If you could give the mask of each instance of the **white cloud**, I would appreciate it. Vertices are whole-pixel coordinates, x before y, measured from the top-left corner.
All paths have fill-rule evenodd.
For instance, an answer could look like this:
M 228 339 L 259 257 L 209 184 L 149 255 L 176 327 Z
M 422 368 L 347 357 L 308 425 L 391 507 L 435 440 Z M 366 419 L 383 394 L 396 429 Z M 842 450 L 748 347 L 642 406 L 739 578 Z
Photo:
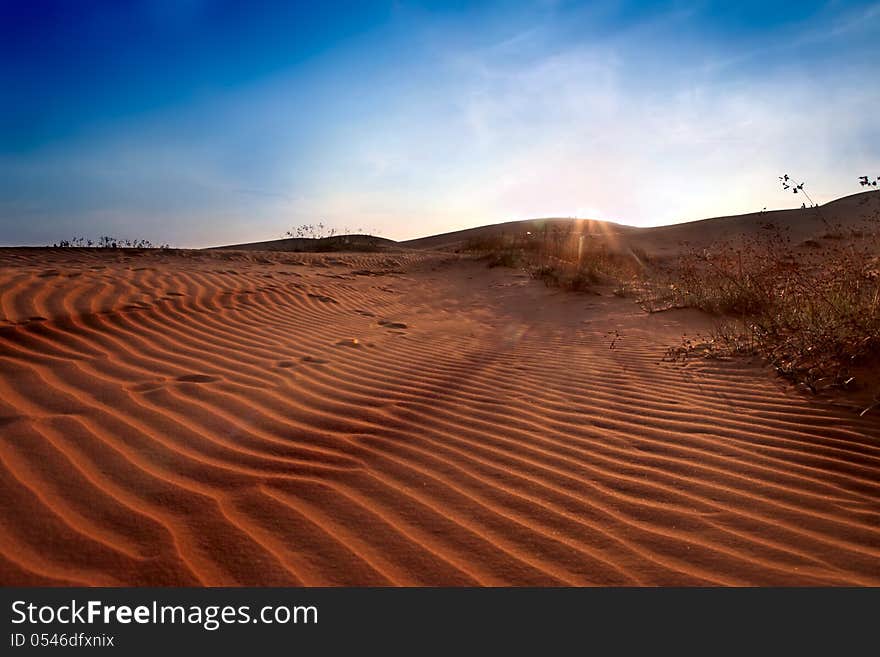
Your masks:
M 538 216 L 583 216 L 646 225 L 798 204 L 799 198 L 781 193 L 775 176 L 786 172 L 801 178 L 819 203 L 860 190 L 855 179 L 880 167 L 880 130 L 876 118 L 880 89 L 876 81 L 876 44 L 871 58 L 827 60 L 826 52 L 878 28 L 880 4 L 823 24 L 796 24 L 792 40 L 778 34 L 742 42 L 698 42 L 690 11 L 674 12 L 605 34 L 577 39 L 560 37 L 566 12 L 558 8 L 528 28 L 495 29 L 484 39 L 460 39 L 433 27 L 429 41 L 417 34 L 410 36 L 411 60 L 361 69 L 355 64 L 371 52 L 340 51 L 311 71 L 278 75 L 141 121 L 105 128 L 106 134 L 91 134 L 52 153 L 0 163 L 7 185 L 32 188 L 32 194 L 8 194 L 0 209 L 45 241 L 69 236 L 60 227 L 96 232 L 130 220 L 148 232 L 143 236 L 185 245 L 278 238 L 290 226 L 322 220 L 338 228 L 371 227 L 392 238 L 406 238 L 494 222 Z M 806 61 L 790 54 L 806 44 L 822 45 Z
M 631 64 L 630 51 L 644 52 L 652 43 L 629 42 L 560 48 L 545 56 L 522 53 L 512 65 L 504 52 L 511 47 L 523 47 L 537 35 L 528 31 L 492 48 L 450 54 L 444 62 L 457 82 L 447 89 L 458 116 L 433 117 L 435 136 L 462 144 L 456 155 L 458 175 L 430 169 L 408 171 L 407 203 L 420 198 L 424 214 L 453 210 L 480 223 L 537 216 L 572 216 L 586 209 L 604 219 L 644 226 L 798 204 L 779 189 L 776 176 L 786 171 L 803 178 L 819 203 L 859 190 L 855 180 L 864 168 L 879 163 L 876 147 L 867 146 L 876 120 L 872 109 L 880 105 L 880 88 L 861 77 L 858 71 L 830 76 L 804 68 L 738 72 L 728 69 L 702 69 L 697 61 L 692 70 L 663 66 L 664 51 L 658 49 L 654 77 L 647 82 Z M 425 137 L 420 134 L 397 134 L 396 146 L 383 154 L 383 162 L 394 162 L 375 181 L 377 196 L 402 194 L 393 183 L 393 171 L 418 164 L 409 155 Z M 398 236 L 412 236 L 412 223 L 400 226 Z

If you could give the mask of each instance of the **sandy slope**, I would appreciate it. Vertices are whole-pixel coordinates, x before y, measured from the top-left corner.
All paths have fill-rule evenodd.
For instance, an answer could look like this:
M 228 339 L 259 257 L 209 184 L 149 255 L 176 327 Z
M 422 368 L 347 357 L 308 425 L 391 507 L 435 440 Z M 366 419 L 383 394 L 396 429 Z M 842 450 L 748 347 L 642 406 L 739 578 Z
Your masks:
M 584 219 L 535 219 L 484 226 L 411 240 L 400 243 L 404 247 L 422 249 L 449 250 L 466 248 L 469 243 L 503 235 L 507 237 L 521 236 L 528 230 L 539 236 L 546 227 L 551 234 L 555 227 L 570 231 L 572 225 L 575 233 L 590 235 L 592 246 L 603 245 L 612 250 L 624 253 L 637 249 L 658 257 L 676 256 L 684 250 L 705 248 L 718 243 L 736 243 L 744 236 L 748 238 L 762 233 L 765 228 L 779 229 L 796 246 L 804 240 L 813 239 L 820 240 L 840 230 L 845 234 L 852 230 L 876 229 L 880 218 L 880 193 L 872 191 L 852 195 L 829 202 L 819 208 L 794 209 L 751 213 L 742 215 L 719 217 L 664 226 L 641 228 L 609 222 Z
M 292 256 L 222 252 L 146 254 L 6 249 L 0 256 L 0 584 L 328 584 L 685 584 L 880 584 L 880 427 L 873 421 L 799 397 L 755 365 L 706 361 L 685 366 L 662 362 L 664 349 L 705 322 L 692 313 L 646 315 L 628 300 L 555 292 L 510 271 L 423 255 Z

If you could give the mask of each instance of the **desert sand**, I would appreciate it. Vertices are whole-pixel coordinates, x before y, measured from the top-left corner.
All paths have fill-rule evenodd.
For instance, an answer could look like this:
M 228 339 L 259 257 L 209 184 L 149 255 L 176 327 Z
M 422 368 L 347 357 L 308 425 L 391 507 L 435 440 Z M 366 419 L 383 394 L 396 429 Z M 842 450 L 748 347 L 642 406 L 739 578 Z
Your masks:
M 874 414 L 863 417 L 842 406 L 801 395 L 755 361 L 666 362 L 664 350 L 710 322 L 696 310 L 646 314 L 628 298 L 554 290 L 516 271 L 437 251 L 361 254 L 302 254 L 243 251 L 129 251 L 74 249 L 3 249 L 0 260 L 0 585 L 880 585 L 880 427 Z

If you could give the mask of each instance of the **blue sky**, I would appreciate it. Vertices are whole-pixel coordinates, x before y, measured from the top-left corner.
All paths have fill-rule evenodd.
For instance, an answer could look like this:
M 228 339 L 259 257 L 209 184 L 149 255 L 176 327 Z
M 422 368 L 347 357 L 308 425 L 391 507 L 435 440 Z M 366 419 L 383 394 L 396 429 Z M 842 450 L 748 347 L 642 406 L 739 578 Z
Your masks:
M 0 244 L 43 244 L 78 235 L 110 234 L 192 246 L 277 238 L 292 226 L 320 221 L 340 229 L 364 228 L 398 240 L 488 223 L 541 216 L 581 216 L 646 226 L 799 204 L 800 198 L 782 194 L 775 176 L 787 172 L 803 180 L 817 202 L 859 191 L 857 176 L 880 173 L 880 2 L 457 2 L 223 2 L 219 0 L 145 0 L 138 2 L 0 1 Z

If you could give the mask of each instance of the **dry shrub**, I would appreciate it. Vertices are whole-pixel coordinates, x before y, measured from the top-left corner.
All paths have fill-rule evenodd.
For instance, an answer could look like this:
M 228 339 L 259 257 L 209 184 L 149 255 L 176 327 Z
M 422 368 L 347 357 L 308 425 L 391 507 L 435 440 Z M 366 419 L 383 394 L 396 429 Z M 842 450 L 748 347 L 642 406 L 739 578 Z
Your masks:
M 150 240 L 142 239 L 137 239 L 119 238 L 105 235 L 93 240 L 83 237 L 75 237 L 69 240 L 62 240 L 53 244 L 53 248 L 93 248 L 116 249 L 167 249 L 171 247 L 167 244 L 154 244 Z
M 597 237 L 583 231 L 573 222 L 569 224 L 559 222 L 546 224 L 534 230 L 525 230 L 515 233 L 499 233 L 479 236 L 468 241 L 464 247 L 465 251 L 485 258 L 489 267 L 502 266 L 523 268 L 533 277 L 542 281 L 549 286 L 576 291 L 589 291 L 597 285 L 613 285 L 620 291 L 635 286 L 633 282 L 639 280 L 649 258 L 643 250 L 637 249 L 625 254 L 610 251 Z
M 880 366 L 880 241 L 875 227 L 851 232 L 847 240 L 835 240 L 818 250 L 811 239 L 807 249 L 794 250 L 785 234 L 777 230 L 745 241 L 742 246 L 723 245 L 686 255 L 652 282 L 649 293 L 641 301 L 651 311 L 677 307 L 694 307 L 720 316 L 718 327 L 710 339 L 696 344 L 686 343 L 677 349 L 677 355 L 749 353 L 765 357 L 779 372 L 814 391 L 860 383 L 853 378 Z
M 772 303 L 779 292 L 779 282 L 798 270 L 799 266 L 790 249 L 790 240 L 781 231 L 772 226 L 772 230 L 744 240 L 740 247 L 725 243 L 701 250 L 692 250 L 680 256 L 676 262 L 655 272 L 649 293 L 643 301 L 651 311 L 673 308 L 695 307 L 717 315 L 740 315 L 759 314 Z
M 615 294 L 625 296 L 624 290 L 634 287 L 633 282 L 639 280 L 640 266 L 631 256 L 600 250 L 582 252 L 580 260 L 568 261 L 557 258 L 547 259 L 544 263 L 530 269 L 531 277 L 544 281 L 546 285 L 574 291 L 591 291 L 597 286 L 613 286 Z

